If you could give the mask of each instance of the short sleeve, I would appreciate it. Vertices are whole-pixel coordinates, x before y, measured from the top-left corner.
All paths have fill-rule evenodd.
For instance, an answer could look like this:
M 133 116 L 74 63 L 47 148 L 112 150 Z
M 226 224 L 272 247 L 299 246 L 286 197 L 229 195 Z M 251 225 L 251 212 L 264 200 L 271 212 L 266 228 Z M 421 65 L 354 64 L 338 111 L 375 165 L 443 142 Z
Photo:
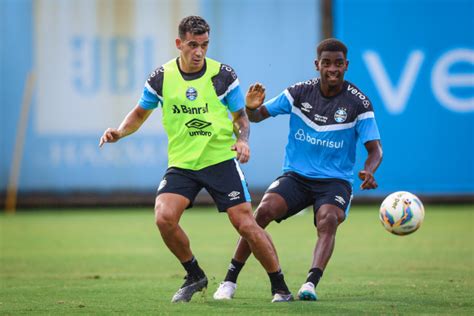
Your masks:
M 282 114 L 287 114 L 291 113 L 291 111 L 293 104 L 294 100 L 287 89 L 285 90 L 275 97 L 264 103 L 264 105 L 268 111 L 270 115 L 274 117 L 275 116 Z
M 151 73 L 149 77 L 145 83 L 141 98 L 138 103 L 141 107 L 148 110 L 155 109 L 158 105 L 163 103 L 162 91 L 163 89 L 163 82 L 164 68 L 160 67 Z

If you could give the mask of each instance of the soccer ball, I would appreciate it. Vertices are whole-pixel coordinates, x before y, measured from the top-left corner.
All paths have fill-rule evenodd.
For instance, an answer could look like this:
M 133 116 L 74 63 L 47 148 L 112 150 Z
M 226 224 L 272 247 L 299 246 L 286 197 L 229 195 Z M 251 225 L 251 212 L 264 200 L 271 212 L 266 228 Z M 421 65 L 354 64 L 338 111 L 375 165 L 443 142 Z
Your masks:
M 422 202 L 414 194 L 404 191 L 400 191 L 391 194 L 386 197 L 382 203 L 379 212 L 380 221 L 381 221 L 386 230 L 395 235 L 406 235 L 415 232 L 422 224 L 424 217 L 424 208 Z

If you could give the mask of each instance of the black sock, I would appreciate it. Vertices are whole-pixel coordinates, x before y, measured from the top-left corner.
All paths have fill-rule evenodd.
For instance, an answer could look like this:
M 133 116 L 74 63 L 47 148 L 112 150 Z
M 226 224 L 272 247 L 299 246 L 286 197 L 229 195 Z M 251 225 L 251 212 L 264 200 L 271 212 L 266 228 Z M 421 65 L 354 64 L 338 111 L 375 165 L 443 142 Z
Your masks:
M 204 273 L 204 272 L 199 266 L 197 261 L 194 256 L 193 257 L 190 261 L 184 262 L 181 263 L 187 272 L 188 275 L 192 277 L 201 278 L 206 275 Z
M 243 263 L 239 262 L 234 259 L 232 259 L 230 264 L 225 278 L 224 281 L 229 281 L 235 283 L 237 283 L 237 279 L 239 274 L 245 263 Z
M 317 268 L 313 268 L 309 270 L 309 271 L 306 282 L 310 282 L 313 283 L 315 287 L 316 287 L 320 280 L 323 274 L 323 272 L 321 269 Z
M 290 292 L 284 280 L 284 276 L 281 270 L 272 273 L 268 273 L 269 278 L 270 278 L 272 294 L 278 293 L 283 294 L 289 294 Z

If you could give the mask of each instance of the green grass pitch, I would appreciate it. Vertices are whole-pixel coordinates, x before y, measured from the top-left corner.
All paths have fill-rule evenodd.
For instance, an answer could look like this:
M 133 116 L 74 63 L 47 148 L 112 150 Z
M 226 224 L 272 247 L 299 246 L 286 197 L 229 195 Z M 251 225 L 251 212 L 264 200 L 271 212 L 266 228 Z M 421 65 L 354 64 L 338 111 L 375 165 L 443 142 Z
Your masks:
M 190 303 L 171 304 L 169 299 L 183 282 L 184 270 L 164 245 L 156 228 L 152 209 L 106 209 L 20 212 L 13 216 L 0 215 L 0 315 L 29 314 L 94 314 L 179 315 L 225 315 L 378 314 L 474 314 L 474 209 L 472 205 L 459 206 L 427 205 L 425 221 L 420 230 L 409 236 L 400 237 L 387 233 L 379 222 L 377 206 L 353 206 L 348 219 L 340 228 L 333 257 L 318 288 L 319 301 L 272 304 L 268 277 L 253 256 L 243 269 L 234 301 L 213 301 L 212 295 L 225 273 L 236 243 L 237 236 L 225 214 L 219 214 L 213 209 L 196 208 L 186 211 L 182 219 L 182 225 L 190 237 L 192 249 L 209 278 L 207 293 L 195 295 Z M 304 280 L 311 261 L 316 235 L 312 223 L 312 214 L 308 212 L 279 224 L 271 224 L 268 229 L 274 240 L 289 287 L 295 294 Z

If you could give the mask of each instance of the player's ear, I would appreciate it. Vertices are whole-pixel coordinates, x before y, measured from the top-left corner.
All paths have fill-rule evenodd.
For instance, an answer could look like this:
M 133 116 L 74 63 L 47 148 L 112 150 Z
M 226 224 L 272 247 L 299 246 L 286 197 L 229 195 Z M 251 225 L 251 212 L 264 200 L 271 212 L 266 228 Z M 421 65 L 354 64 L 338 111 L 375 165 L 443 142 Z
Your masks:
M 345 70 L 347 71 L 348 69 L 349 64 L 349 60 L 346 60 Z
M 318 59 L 315 59 L 314 62 L 315 66 L 317 71 L 320 71 L 319 67 L 319 63 Z
M 181 50 L 182 41 L 178 36 L 175 41 L 176 47 L 178 50 Z

